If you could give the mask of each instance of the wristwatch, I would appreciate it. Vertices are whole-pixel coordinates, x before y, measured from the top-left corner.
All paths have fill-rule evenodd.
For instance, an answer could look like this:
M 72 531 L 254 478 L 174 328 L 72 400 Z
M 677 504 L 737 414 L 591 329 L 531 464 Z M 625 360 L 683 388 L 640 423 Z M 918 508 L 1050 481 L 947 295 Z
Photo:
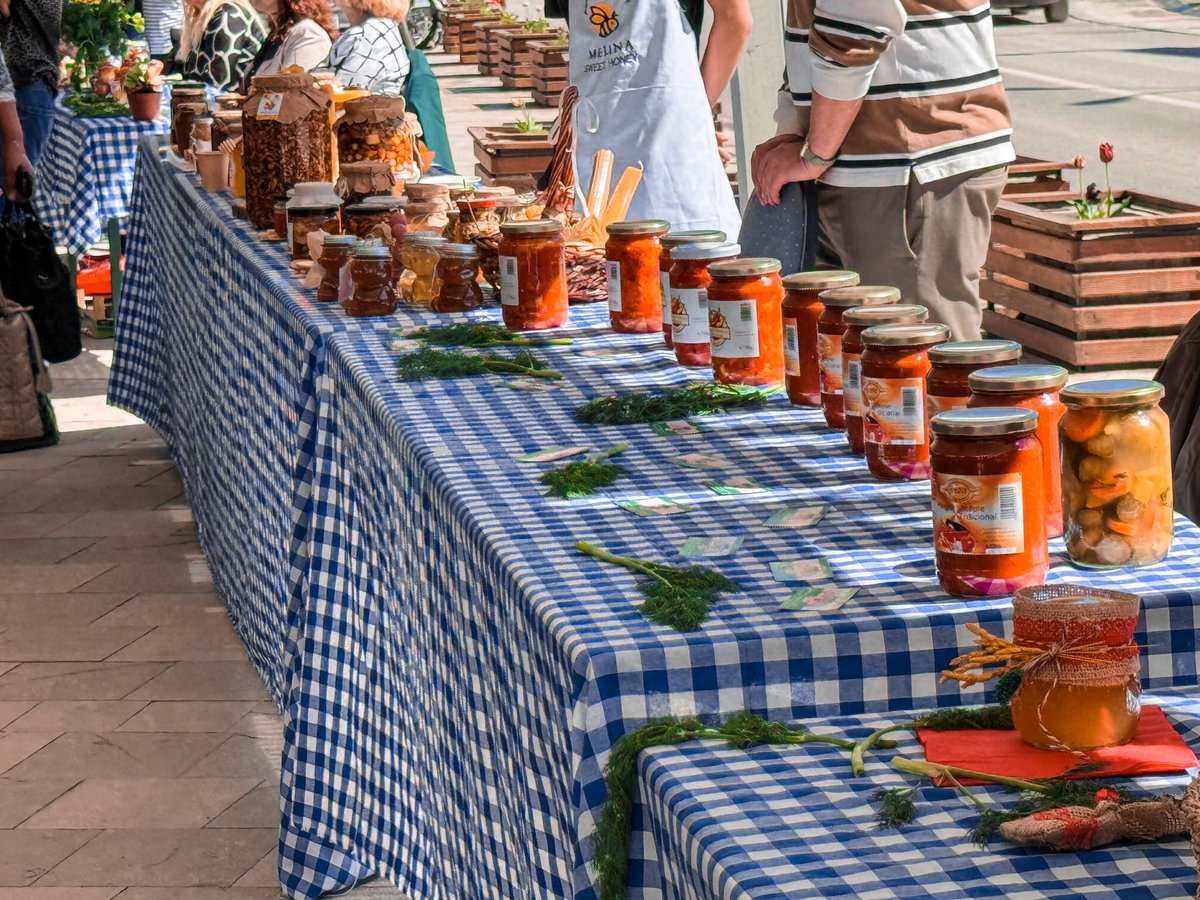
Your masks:
M 835 163 L 836 157 L 828 158 L 824 158 L 816 154 L 811 148 L 806 140 L 801 147 L 801 157 L 811 167 L 822 170 L 827 169 Z

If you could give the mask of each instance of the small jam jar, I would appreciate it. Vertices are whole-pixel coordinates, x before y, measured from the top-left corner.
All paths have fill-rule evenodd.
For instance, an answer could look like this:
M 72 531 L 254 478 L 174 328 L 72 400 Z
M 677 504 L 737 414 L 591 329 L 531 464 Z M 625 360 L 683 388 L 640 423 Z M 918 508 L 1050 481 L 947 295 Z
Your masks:
M 862 414 L 861 367 L 861 356 L 864 349 L 861 338 L 862 333 L 866 328 L 880 325 L 925 323 L 928 317 L 928 309 L 918 305 L 895 304 L 882 306 L 861 306 L 848 309 L 843 312 L 843 319 L 846 329 L 842 337 L 842 353 L 844 384 L 843 401 L 847 439 L 851 452 L 862 457 L 865 449 L 864 428 Z
M 861 375 L 866 462 L 871 473 L 882 480 L 919 480 L 929 477 L 929 454 L 927 413 L 925 399 L 925 379 L 929 371 L 928 348 L 944 342 L 950 333 L 948 327 L 942 324 L 927 323 L 918 325 L 896 325 L 876 326 L 865 329 L 862 334 L 864 349 L 861 359 Z
M 288 197 L 286 195 L 276 198 L 273 208 L 273 228 L 277 237 L 281 240 L 287 240 L 288 235 L 287 226 L 287 207 Z
M 660 238 L 669 231 L 669 223 L 662 220 L 642 220 L 615 223 L 607 227 L 609 237 L 605 248 L 610 316 L 613 330 L 619 333 L 644 333 L 661 331 L 663 323 L 659 259 L 661 251 Z
M 711 280 L 708 270 L 710 264 L 719 260 L 734 258 L 740 254 L 740 245 L 731 243 L 694 243 L 675 246 L 671 251 L 669 329 L 664 325 L 665 332 L 675 336 L 673 345 L 678 362 L 683 366 L 696 367 L 707 367 L 711 365 L 711 349 L 709 327 L 707 290 Z
M 954 341 L 939 345 L 929 350 L 929 357 L 932 367 L 926 381 L 927 391 L 926 401 L 930 418 L 937 413 L 967 407 L 971 392 L 968 382 L 970 374 L 978 369 L 1016 363 L 1021 358 L 1022 348 L 1018 342 L 1003 340 L 980 340 L 976 341 Z
M 725 232 L 716 230 L 673 231 L 660 238 L 661 248 L 659 262 L 664 344 L 669 348 L 673 347 L 672 317 L 670 305 L 670 291 L 669 274 L 672 264 L 672 249 L 686 244 L 707 243 L 724 243 L 727 237 Z
M 405 302 L 430 308 L 439 294 L 436 272 L 441 248 L 448 243 L 440 234 L 430 231 L 408 231 L 401 248 L 401 259 L 405 268 L 398 282 L 399 298 Z
M 1038 414 L 1031 410 L 1008 408 L 951 409 L 931 419 L 930 469 L 935 560 L 939 581 L 945 592 L 958 597 L 1007 595 L 1022 587 L 1042 584 L 1048 571 L 1049 561 L 1043 503 L 1043 466 L 1041 446 L 1036 436 Z
M 559 223 L 546 219 L 542 220 L 504 222 L 500 225 L 501 239 L 499 246 L 499 277 L 503 322 L 511 330 L 537 330 L 560 327 L 567 322 L 569 307 L 568 288 L 563 239 Z
M 383 316 L 393 314 L 397 300 L 392 283 L 392 265 L 390 248 L 381 244 L 366 244 L 356 249 L 346 266 L 352 286 L 352 293 L 343 305 L 347 315 L 355 317 Z
M 846 327 L 842 316 L 847 309 L 859 307 L 895 305 L 900 299 L 900 291 L 894 287 L 857 285 L 852 287 L 834 288 L 823 291 L 818 295 L 823 308 L 817 323 L 817 349 L 821 405 L 827 424 L 835 430 L 842 431 L 846 429 L 843 395 L 843 378 L 842 341 Z
M 359 238 L 366 238 L 377 225 L 385 225 L 390 228 L 392 214 L 403 205 L 397 197 L 376 195 L 365 198 L 358 203 L 346 206 L 343 211 L 344 231 Z
M 317 289 L 316 300 L 320 302 L 332 302 L 338 300 L 338 288 L 341 269 L 349 260 L 359 240 L 352 235 L 331 235 L 325 238 L 318 264 L 323 270 L 322 277 Z
M 779 273 L 782 263 L 772 258 L 748 258 L 715 262 L 709 266 L 708 311 L 712 365 L 716 380 L 724 384 L 763 386 L 782 384 L 784 377 L 783 336 L 781 308 L 784 293 Z
M 1075 384 L 1062 390 L 1061 397 L 1066 409 L 1060 424 L 1064 532 L 1068 553 L 1077 565 L 1094 568 L 1147 565 L 1165 558 L 1173 538 L 1172 469 L 1168 418 L 1158 405 L 1165 392 L 1162 385 L 1153 381 L 1123 379 Z
M 792 274 L 783 279 L 786 294 L 782 307 L 782 315 L 785 339 L 786 389 L 790 402 L 795 405 L 819 406 L 820 402 L 820 381 L 817 342 L 817 323 L 823 307 L 818 297 L 823 290 L 853 286 L 859 284 L 859 276 L 854 272 L 835 270 L 818 270 Z
M 434 312 L 461 312 L 476 309 L 483 305 L 482 289 L 478 281 L 479 267 L 478 250 L 474 244 L 461 244 L 447 243 L 441 247 L 435 278 L 439 284 L 439 294 L 432 306 Z
M 1063 533 L 1061 486 L 1061 458 L 1059 434 L 1059 424 L 1065 409 L 1058 394 L 1069 378 L 1067 370 L 1055 365 L 1008 365 L 999 367 L 979 369 L 968 376 L 968 384 L 972 394 L 968 402 L 969 408 L 1001 406 L 1035 410 L 1039 415 L 1037 435 L 1042 445 L 1044 468 L 1044 503 L 1046 511 L 1048 537 L 1057 537 Z

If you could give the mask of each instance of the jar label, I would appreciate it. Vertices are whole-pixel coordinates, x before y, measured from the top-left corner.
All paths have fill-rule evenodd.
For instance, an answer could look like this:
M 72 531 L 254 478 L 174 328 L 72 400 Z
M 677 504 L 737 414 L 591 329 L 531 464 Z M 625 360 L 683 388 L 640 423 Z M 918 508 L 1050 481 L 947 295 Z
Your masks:
M 260 103 L 257 108 L 256 118 L 261 119 L 265 119 L 270 118 L 277 119 L 280 113 L 284 94 L 275 92 L 269 92 L 261 95 Z
M 706 289 L 676 288 L 671 291 L 670 317 L 674 342 L 685 344 L 709 344 L 709 304 Z
M 755 358 L 759 356 L 759 340 L 756 302 L 749 300 L 735 300 L 725 301 L 709 300 L 709 330 L 712 355 L 721 358 Z
M 883 378 L 861 375 L 865 440 L 870 443 L 895 446 L 917 446 L 926 444 L 926 429 L 923 378 Z
M 662 305 L 662 316 L 664 323 L 672 323 L 671 300 L 671 291 L 669 281 L 669 273 L 665 272 L 660 272 L 660 290 Z
M 798 338 L 798 327 L 795 319 L 784 319 L 784 343 L 785 371 L 787 375 L 797 376 L 801 375 L 800 368 Z
M 621 286 L 621 266 L 619 261 L 611 260 L 606 262 L 609 308 L 611 312 L 622 312 Z
M 927 394 L 926 399 L 927 414 L 930 419 L 939 413 L 956 409 L 967 408 L 969 397 L 952 397 L 936 396 L 931 394 Z
M 519 306 L 519 290 L 517 264 L 517 257 L 505 256 L 500 256 L 498 260 L 499 266 L 499 281 L 502 306 Z
M 933 472 L 931 480 L 935 549 L 940 552 L 961 555 L 1009 555 L 1025 552 L 1022 481 L 1019 473 L 996 475 L 960 475 Z
M 818 334 L 817 341 L 820 389 L 822 393 L 839 395 L 843 393 L 842 355 L 841 350 L 842 336 L 834 334 Z
M 843 386 L 843 405 L 846 416 L 861 417 L 862 402 L 861 383 L 861 354 L 843 354 L 844 381 Z

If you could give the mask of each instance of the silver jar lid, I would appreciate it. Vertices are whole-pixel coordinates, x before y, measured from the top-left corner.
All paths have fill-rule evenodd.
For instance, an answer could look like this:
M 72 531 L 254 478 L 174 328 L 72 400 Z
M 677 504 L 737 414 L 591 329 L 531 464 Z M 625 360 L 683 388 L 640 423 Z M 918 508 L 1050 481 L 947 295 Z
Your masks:
M 857 273 L 845 270 L 812 270 L 791 274 L 783 278 L 784 287 L 788 289 L 811 290 L 822 290 L 857 285 L 860 279 Z
M 926 323 L 909 325 L 886 325 L 869 327 L 862 332 L 862 340 L 865 346 L 887 348 L 922 347 L 944 342 L 949 333 L 949 329 L 946 325 L 938 323 Z
M 934 435 L 969 437 L 988 437 L 1023 434 L 1036 430 L 1039 416 L 1036 411 L 1017 408 L 985 407 L 949 410 L 933 416 L 930 422 L 930 430 Z
M 902 298 L 899 288 L 879 285 L 854 285 L 824 290 L 817 296 L 824 306 L 838 308 L 852 308 L 862 306 L 874 306 L 895 304 Z
M 1076 384 L 1066 388 L 1061 393 L 1061 398 L 1066 405 L 1082 407 L 1131 407 L 1147 405 L 1158 402 L 1166 394 L 1163 385 L 1155 381 L 1134 379 L 1114 379 L 1106 381 L 1095 381 Z
M 714 259 L 725 259 L 738 256 L 742 250 L 738 243 L 719 242 L 698 242 L 676 246 L 671 251 L 671 261 L 703 260 Z
M 928 319 L 928 311 L 926 307 L 914 304 L 888 304 L 880 306 L 860 306 L 847 309 L 843 314 L 843 322 L 849 326 L 867 326 L 891 324 L 920 324 Z
M 725 260 L 715 263 L 708 268 L 709 273 L 713 278 L 730 277 L 746 277 L 764 275 L 780 272 L 782 265 L 779 260 L 766 257 L 752 257 L 750 258 Z
M 1065 368 L 1054 365 L 1016 365 L 980 369 L 968 375 L 968 385 L 973 393 L 1000 393 L 1041 391 L 1059 389 L 1068 381 L 1068 373 Z
M 938 345 L 929 351 L 929 359 L 935 363 L 955 365 L 977 365 L 1019 360 L 1023 351 L 1022 345 L 1015 341 L 991 339 L 974 341 L 953 341 Z
M 478 256 L 478 249 L 475 244 L 457 243 L 447 243 L 439 248 L 440 255 L 458 258 L 472 258 Z
M 684 231 L 670 232 L 659 239 L 663 247 L 672 248 L 687 244 L 710 243 L 724 243 L 728 240 L 726 233 L 719 230 L 692 230 Z

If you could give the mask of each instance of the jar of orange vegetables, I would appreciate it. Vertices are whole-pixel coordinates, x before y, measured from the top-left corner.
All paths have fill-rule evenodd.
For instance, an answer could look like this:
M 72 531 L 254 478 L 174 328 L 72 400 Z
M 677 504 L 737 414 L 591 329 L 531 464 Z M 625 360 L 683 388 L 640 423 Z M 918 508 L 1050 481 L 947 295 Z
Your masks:
M 1015 341 L 1001 340 L 980 340 L 976 341 L 954 341 L 936 346 L 929 351 L 931 369 L 926 381 L 927 389 L 927 406 L 930 417 L 940 412 L 966 407 L 971 394 L 968 379 L 971 373 L 982 368 L 1014 363 L 1020 359 L 1023 347 Z
M 542 220 L 505 222 L 500 225 L 501 237 L 499 248 L 499 278 L 503 320 L 510 330 L 536 330 L 559 327 L 567 321 L 569 306 L 564 244 L 559 223 L 546 219 Z
M 717 230 L 672 231 L 660 238 L 661 247 L 659 261 L 664 345 L 669 348 L 673 347 L 673 326 L 670 302 L 670 289 L 669 274 L 673 263 L 672 252 L 674 248 L 688 244 L 707 243 L 725 243 L 727 233 Z
M 637 220 L 610 224 L 607 229 L 609 237 L 605 248 L 610 316 L 613 330 L 619 333 L 644 333 L 661 331 L 663 324 L 659 257 L 661 252 L 660 238 L 669 230 L 669 223 L 662 220 Z
M 823 308 L 818 296 L 825 290 L 859 284 L 859 277 L 855 272 L 836 270 L 817 270 L 791 274 L 782 280 L 786 293 L 782 308 L 782 314 L 785 338 L 786 390 L 790 402 L 795 405 L 819 406 L 820 402 L 820 382 L 817 343 L 817 323 Z
M 711 281 L 708 270 L 709 265 L 719 260 L 734 258 L 740 253 L 740 245 L 731 243 L 693 243 L 672 248 L 672 263 L 669 275 L 671 296 L 670 310 L 671 324 L 674 334 L 673 345 L 679 364 L 691 367 L 707 367 L 711 365 L 711 352 L 707 290 Z
M 900 291 L 894 287 L 857 285 L 852 287 L 834 288 L 820 292 L 819 299 L 823 308 L 817 320 L 817 349 L 821 405 L 827 424 L 835 430 L 845 430 L 845 414 L 843 394 L 842 340 L 846 327 L 842 316 L 847 309 L 859 307 L 895 305 L 900 299 Z
M 847 438 L 852 454 L 864 455 L 865 444 L 862 412 L 861 369 L 861 356 L 864 349 L 861 338 L 862 332 L 868 327 L 893 324 L 917 324 L 925 322 L 928 317 L 928 311 L 924 306 L 905 304 L 869 307 L 865 306 L 848 309 L 843 312 L 843 322 L 846 328 L 842 338 L 842 352 L 844 383 L 843 402 Z
M 722 383 L 761 386 L 782 384 L 784 377 L 783 332 L 780 310 L 784 293 L 779 273 L 781 262 L 770 258 L 748 258 L 715 262 L 707 268 L 711 279 L 708 289 L 709 329 L 713 370 L 716 380 Z

